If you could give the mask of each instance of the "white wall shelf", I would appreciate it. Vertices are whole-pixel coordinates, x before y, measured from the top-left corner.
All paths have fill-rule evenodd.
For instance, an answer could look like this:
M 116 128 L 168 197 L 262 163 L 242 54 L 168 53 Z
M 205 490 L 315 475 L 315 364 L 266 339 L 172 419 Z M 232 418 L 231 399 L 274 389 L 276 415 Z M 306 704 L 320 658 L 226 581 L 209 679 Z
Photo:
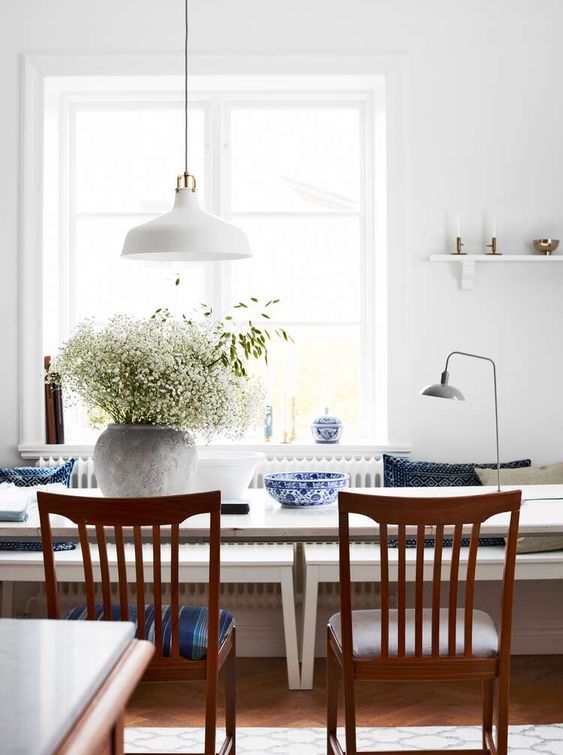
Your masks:
M 474 277 L 477 264 L 485 263 L 488 264 L 497 264 L 526 263 L 540 264 L 563 263 L 563 256 L 524 254 L 482 255 L 475 255 L 435 254 L 430 256 L 430 262 L 437 263 L 453 263 L 461 266 L 460 288 L 463 290 L 469 290 L 473 288 Z

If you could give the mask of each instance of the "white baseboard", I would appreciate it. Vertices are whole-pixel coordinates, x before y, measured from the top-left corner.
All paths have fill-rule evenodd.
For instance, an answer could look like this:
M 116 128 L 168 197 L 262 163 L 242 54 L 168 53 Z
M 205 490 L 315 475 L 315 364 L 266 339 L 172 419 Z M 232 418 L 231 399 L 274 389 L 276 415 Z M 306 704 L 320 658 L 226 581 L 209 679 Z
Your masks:
M 280 611 L 280 622 L 275 625 L 260 625 L 246 624 L 242 622 L 237 618 L 237 636 L 236 640 L 238 657 L 285 657 L 285 645 L 283 629 Z
M 538 621 L 517 621 L 513 623 L 512 650 L 513 655 L 556 654 L 563 654 L 563 620 L 540 620 Z

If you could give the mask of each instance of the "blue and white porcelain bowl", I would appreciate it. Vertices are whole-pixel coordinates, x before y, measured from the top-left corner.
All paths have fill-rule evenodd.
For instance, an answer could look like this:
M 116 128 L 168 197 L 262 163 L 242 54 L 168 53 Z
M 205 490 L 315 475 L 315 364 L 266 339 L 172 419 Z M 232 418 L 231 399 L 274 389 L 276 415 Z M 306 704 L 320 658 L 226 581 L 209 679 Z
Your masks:
M 289 472 L 266 474 L 264 478 L 264 485 L 269 494 L 284 507 L 303 507 L 318 506 L 333 503 L 336 499 L 339 491 L 350 486 L 350 475 L 345 473 L 325 472 Z

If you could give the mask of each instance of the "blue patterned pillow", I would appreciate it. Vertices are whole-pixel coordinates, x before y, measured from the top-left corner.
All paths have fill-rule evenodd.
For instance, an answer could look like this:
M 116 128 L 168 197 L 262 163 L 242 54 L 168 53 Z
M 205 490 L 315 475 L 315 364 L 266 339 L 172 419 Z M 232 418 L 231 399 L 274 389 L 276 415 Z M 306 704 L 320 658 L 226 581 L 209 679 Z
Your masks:
M 57 483 L 61 483 L 70 488 L 70 480 L 73 469 L 76 460 L 72 458 L 64 462 L 62 465 L 53 467 L 14 467 L 0 468 L 0 483 L 12 483 L 19 487 L 29 487 Z
M 457 464 L 413 461 L 399 457 L 383 454 L 383 475 L 385 487 L 422 487 L 477 486 L 481 484 L 479 479 L 474 470 L 475 466 L 482 468 L 495 469 L 497 463 L 489 464 L 461 463 Z M 528 467 L 532 464 L 530 459 L 502 463 L 501 468 L 511 469 Z

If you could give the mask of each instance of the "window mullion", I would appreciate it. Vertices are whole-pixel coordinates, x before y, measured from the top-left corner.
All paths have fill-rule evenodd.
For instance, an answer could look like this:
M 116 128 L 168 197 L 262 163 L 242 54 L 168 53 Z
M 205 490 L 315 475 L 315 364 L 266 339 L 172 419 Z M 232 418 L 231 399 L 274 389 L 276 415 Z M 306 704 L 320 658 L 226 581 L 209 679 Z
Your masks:
M 226 220 L 231 221 L 231 200 L 234 187 L 232 174 L 231 123 L 231 107 L 228 99 L 224 97 L 221 101 L 220 116 L 219 120 L 221 127 L 221 136 L 220 151 L 221 155 L 220 198 L 219 215 Z M 221 267 L 221 312 L 229 309 L 232 305 L 231 268 L 232 262 L 222 262 Z
M 359 391 L 360 413 L 362 425 L 359 432 L 365 436 L 372 436 L 375 429 L 375 396 L 374 385 L 375 363 L 375 350 L 373 321 L 374 303 L 374 294 L 372 286 L 373 266 L 375 251 L 372 214 L 369 210 L 370 203 L 374 203 L 371 162 L 373 155 L 368 139 L 368 134 L 372 133 L 369 108 L 365 103 L 361 106 L 360 131 L 360 194 L 360 235 L 361 295 L 360 342 L 362 346 L 360 353 L 360 382 Z
M 217 97 L 212 99 L 210 106 L 211 125 L 210 130 L 212 150 L 212 164 L 211 177 L 212 193 L 210 211 L 220 217 L 228 219 L 230 210 L 230 202 L 229 163 L 230 155 L 228 150 L 229 138 L 229 123 L 225 113 L 225 106 L 222 98 Z M 226 262 L 215 262 L 212 266 L 212 286 L 211 299 L 213 310 L 217 313 L 223 313 L 230 303 L 230 264 Z
M 207 100 L 204 106 L 204 137 L 205 141 L 204 152 L 205 192 L 202 198 L 203 209 L 213 209 L 213 200 L 216 188 L 215 186 L 214 169 L 217 150 L 214 135 L 214 127 L 215 117 L 214 104 L 213 100 Z M 214 294 L 216 274 L 216 263 L 205 265 L 205 302 L 215 309 L 215 299 Z
M 59 309 L 59 340 L 62 341 L 69 337 L 71 329 L 75 324 L 75 292 L 74 279 L 76 267 L 74 258 L 76 254 L 76 125 L 77 111 L 67 98 L 63 97 L 61 110 L 60 127 L 61 162 L 59 179 L 60 205 L 60 225 L 61 233 L 59 243 L 60 294 Z

